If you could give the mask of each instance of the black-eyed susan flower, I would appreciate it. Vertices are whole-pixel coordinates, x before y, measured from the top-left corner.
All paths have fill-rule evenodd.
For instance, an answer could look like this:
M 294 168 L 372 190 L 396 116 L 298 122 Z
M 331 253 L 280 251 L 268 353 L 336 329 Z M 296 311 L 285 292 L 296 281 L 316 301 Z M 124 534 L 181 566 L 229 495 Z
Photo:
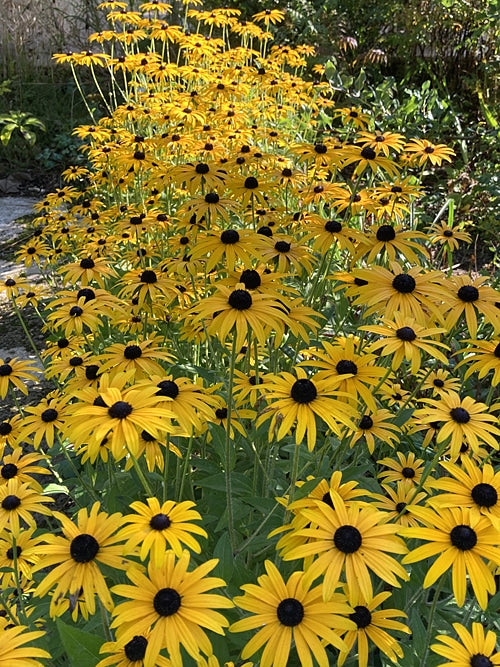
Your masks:
M 267 339 L 271 332 L 277 328 L 276 322 L 287 321 L 287 315 L 279 301 L 271 296 L 250 291 L 244 288 L 244 284 L 238 284 L 236 289 L 232 290 L 219 283 L 217 284 L 218 292 L 207 297 L 193 306 L 192 311 L 195 315 L 197 321 L 206 322 L 207 332 L 211 335 L 216 335 L 221 341 L 225 341 L 231 333 L 236 339 L 236 348 L 240 350 L 250 332 L 252 337 L 256 338 L 261 345 L 265 345 Z
M 429 229 L 429 236 L 432 243 L 441 245 L 453 251 L 457 250 L 460 245 L 460 241 L 466 243 L 470 243 L 472 239 L 471 235 L 463 229 L 460 225 L 452 226 L 446 221 L 440 221 L 432 225 Z
M 425 239 L 426 235 L 424 233 L 412 230 L 406 230 L 400 225 L 381 224 L 370 228 L 367 234 L 361 238 L 358 246 L 353 256 L 354 261 L 364 257 L 368 265 L 375 262 L 379 257 L 390 261 L 394 261 L 401 258 L 414 264 L 418 264 L 422 257 L 428 257 L 428 252 L 423 244 L 418 243 L 416 239 Z
M 427 498 L 428 494 L 424 491 L 415 492 L 415 486 L 410 480 L 398 480 L 395 488 L 387 484 L 382 484 L 381 487 L 385 494 L 370 493 L 370 497 L 373 501 L 373 506 L 388 513 L 388 518 L 403 526 L 418 526 L 418 520 L 409 513 L 409 507 L 421 503 Z
M 106 349 L 96 358 L 96 362 L 100 365 L 100 373 L 110 372 L 114 374 L 117 373 L 131 371 L 131 375 L 138 380 L 149 377 L 153 374 L 163 373 L 163 368 L 161 362 L 165 363 L 173 361 L 173 355 L 170 354 L 161 343 L 160 338 L 149 338 L 151 339 L 139 340 L 128 343 L 114 343 Z
M 39 376 L 36 374 L 39 370 L 33 361 L 23 361 L 15 357 L 7 361 L 0 358 L 0 398 L 5 398 L 10 388 L 15 387 L 27 396 L 28 390 L 23 380 L 26 381 L 38 382 Z
M 461 387 L 461 380 L 452 376 L 448 370 L 441 368 L 429 371 L 425 368 L 422 368 L 416 376 L 422 380 L 420 387 L 422 391 L 426 391 L 430 390 L 434 396 L 439 396 L 444 392 L 459 391 Z
M 441 349 L 449 350 L 448 345 L 434 338 L 446 332 L 445 328 L 423 326 L 412 317 L 408 317 L 399 312 L 395 312 L 392 320 L 388 318 L 381 318 L 381 324 L 358 327 L 359 329 L 379 335 L 383 338 L 369 342 L 369 351 L 379 350 L 381 356 L 391 356 L 391 367 L 394 371 L 401 367 L 404 359 L 410 363 L 411 372 L 415 375 L 422 365 L 422 353 L 426 354 L 430 359 L 436 359 L 447 365 L 448 359 Z
M 461 623 L 455 622 L 453 627 L 459 638 L 458 640 L 448 635 L 437 635 L 436 640 L 441 643 L 432 644 L 430 647 L 433 652 L 445 658 L 448 662 L 441 662 L 439 667 L 498 667 L 500 663 L 500 652 L 496 651 L 497 637 L 496 633 L 492 630 L 485 631 L 484 626 L 478 622 L 472 623 L 472 633 Z
M 487 404 L 476 401 L 470 396 L 460 397 L 458 392 L 442 393 L 439 399 L 422 399 L 426 407 L 418 409 L 415 413 L 421 423 L 427 424 L 437 422 L 442 424 L 436 437 L 437 444 L 449 440 L 449 450 L 452 458 L 456 458 L 464 441 L 468 443 L 473 450 L 478 449 L 481 443 L 485 443 L 494 449 L 499 449 L 498 438 L 500 430 L 496 425 L 498 421 L 497 417 L 490 413 Z
M 21 521 L 29 527 L 36 526 L 36 514 L 50 515 L 53 512 L 44 505 L 53 501 L 51 497 L 42 495 L 28 484 L 19 482 L 16 478 L 8 480 L 7 484 L 0 486 L 0 532 L 6 528 L 14 535 L 18 535 L 20 531 Z
M 52 328 L 62 330 L 65 338 L 70 338 L 73 334 L 82 335 L 82 333 L 93 332 L 99 330 L 101 312 L 98 306 L 92 301 L 87 301 L 85 296 L 81 296 L 76 304 L 69 303 L 49 313 L 47 317 L 47 321 Z
M 170 658 L 182 665 L 180 650 L 181 645 L 191 657 L 197 659 L 200 654 L 210 655 L 214 652 L 205 628 L 221 635 L 229 624 L 225 617 L 215 609 L 226 609 L 233 606 L 232 602 L 224 596 L 208 592 L 226 584 L 221 578 L 207 576 L 217 564 L 217 559 L 209 560 L 189 572 L 190 555 L 188 551 L 184 551 L 178 561 L 173 551 L 166 551 L 163 567 L 158 568 L 149 564 L 147 576 L 134 567 L 128 569 L 127 575 L 133 585 L 117 585 L 112 589 L 113 593 L 129 599 L 116 606 L 113 612 L 114 618 L 111 627 L 116 628 L 117 637 L 122 647 L 136 636 L 150 632 L 144 659 L 144 667 L 154 667 L 157 657 L 162 649 L 166 649 Z
M 316 261 L 316 259 L 309 250 L 308 246 L 301 242 L 297 242 L 294 238 L 288 235 L 281 234 L 268 239 L 268 243 L 260 250 L 260 255 L 266 262 L 276 264 L 278 272 L 285 273 L 294 271 L 299 274 L 305 273 L 310 274 Z
M 227 271 L 233 271 L 238 262 L 246 266 L 251 266 L 253 259 L 260 257 L 259 248 L 263 246 L 262 236 L 250 230 L 241 230 L 232 228 L 223 230 L 217 234 L 211 234 L 203 238 L 198 237 L 191 254 L 193 259 L 205 258 L 206 270 L 209 271 L 221 264 Z
M 123 383 L 131 379 L 130 372 L 116 375 L 116 381 L 110 381 L 106 374 L 102 376 L 98 389 L 87 388 L 79 392 L 78 396 L 80 400 L 72 406 L 71 416 L 66 423 L 72 438 L 77 444 L 86 444 L 87 450 L 92 449 L 98 451 L 103 439 L 108 438 L 114 458 L 118 460 L 127 452 L 137 455 L 139 446 L 139 432 L 145 430 L 154 437 L 164 436 L 174 430 L 170 420 L 175 416 L 168 408 L 166 398 L 156 395 L 156 386 L 144 386 L 123 388 Z
M 447 291 L 444 286 L 442 273 L 438 271 L 427 271 L 421 266 L 416 266 L 406 271 L 396 262 L 390 264 L 390 270 L 380 266 L 354 270 L 353 275 L 357 278 L 367 282 L 358 288 L 358 295 L 353 304 L 368 306 L 364 315 L 393 313 L 399 311 L 406 317 L 414 317 L 416 321 L 424 325 L 428 322 L 430 314 L 439 321 L 443 319 L 440 309 L 443 300 L 447 300 Z
M 321 369 L 318 373 L 318 378 L 330 380 L 340 392 L 344 393 L 346 401 L 356 405 L 358 397 L 373 411 L 377 411 L 377 405 L 373 393 L 375 387 L 377 387 L 386 372 L 384 368 L 377 366 L 377 355 L 358 351 L 358 341 L 351 337 L 339 338 L 333 343 L 322 341 L 323 350 L 312 349 L 313 358 L 303 364 Z
M 95 502 L 89 512 L 85 507 L 78 511 L 75 523 L 60 512 L 54 512 L 53 516 L 60 522 L 63 535 L 43 534 L 44 545 L 40 559 L 34 567 L 33 572 L 54 566 L 44 577 L 35 590 L 35 596 L 43 596 L 53 589 L 50 610 L 52 618 L 58 608 L 56 604 L 59 597 L 81 597 L 89 614 L 94 614 L 96 608 L 95 595 L 109 612 L 113 608 L 113 603 L 105 577 L 101 571 L 100 564 L 123 571 L 130 564 L 122 555 L 123 551 L 122 540 L 116 534 L 121 524 L 121 513 L 110 514 L 100 510 L 100 502 Z
M 150 305 L 161 299 L 168 305 L 177 295 L 178 291 L 175 287 L 175 281 L 170 278 L 161 272 L 152 268 L 141 269 L 132 269 L 124 275 L 120 282 L 123 286 L 119 293 L 121 299 L 126 298 L 137 299 L 137 307 L 142 308 L 144 304 Z
M 25 646 L 43 637 L 46 633 L 42 630 L 34 631 L 25 631 L 29 629 L 22 625 L 7 625 L 7 619 L 2 619 L 1 623 L 2 643 L 0 649 L 0 665 L 7 667 L 43 667 L 44 663 L 36 658 L 47 659 L 52 658 L 47 651 L 36 646 Z
M 10 454 L 3 456 L 0 465 L 0 485 L 7 483 L 9 479 L 16 479 L 23 483 L 27 483 L 34 489 L 41 492 L 43 487 L 31 476 L 34 474 L 49 475 L 50 471 L 46 468 L 35 464 L 47 457 L 33 452 L 23 453 L 23 449 L 19 447 Z
M 20 434 L 23 422 L 23 418 L 19 413 L 8 419 L 3 419 L 0 423 L 0 454 L 3 454 L 5 445 L 9 445 L 13 449 L 19 446 Z
M 487 517 L 467 507 L 440 508 L 436 511 L 428 507 L 413 506 L 410 511 L 424 525 L 417 527 L 401 527 L 400 534 L 408 538 L 415 538 L 428 543 L 414 549 L 403 558 L 403 563 L 412 563 L 438 556 L 428 569 L 423 584 L 424 588 L 432 585 L 444 574 L 451 569 L 453 593 L 458 606 L 462 607 L 465 601 L 467 589 L 467 583 L 469 579 L 476 598 L 482 609 L 486 609 L 488 602 L 488 594 L 492 595 L 497 590 L 492 571 L 488 565 L 488 561 L 495 567 L 500 567 L 500 549 L 498 545 L 498 531 Z
M 404 142 L 404 136 L 399 133 L 389 132 L 373 132 L 361 131 L 358 136 L 358 143 L 362 146 L 368 146 L 373 149 L 378 153 L 382 153 L 387 157 L 389 156 L 391 148 L 396 154 L 403 150 Z
M 486 340 L 468 339 L 464 341 L 470 345 L 461 349 L 457 352 L 464 355 L 464 359 L 457 364 L 457 368 L 466 367 L 464 378 L 467 379 L 476 372 L 479 379 L 486 377 L 490 371 L 494 371 L 491 380 L 492 387 L 500 384 L 500 340 L 494 338 L 491 340 Z
M 51 447 L 53 446 L 56 436 L 61 430 L 65 422 L 69 397 L 63 395 L 57 391 L 48 394 L 35 406 L 28 406 L 24 409 L 26 414 L 23 420 L 23 425 L 21 429 L 20 435 L 23 440 L 30 440 L 35 448 L 39 448 L 43 440 Z
M 370 653 L 370 642 L 375 646 L 394 663 L 403 658 L 404 653 L 399 638 L 393 637 L 388 631 L 410 634 L 411 630 L 405 623 L 393 619 L 400 617 L 407 618 L 403 610 L 382 608 L 377 610 L 379 606 L 385 603 L 391 596 L 391 592 L 382 592 L 369 598 L 365 598 L 358 592 L 346 587 L 346 593 L 348 602 L 354 610 L 348 617 L 356 623 L 356 629 L 347 631 L 342 637 L 347 646 L 347 651 L 340 651 L 337 664 L 341 667 L 356 645 L 358 660 L 358 667 L 367 667 Z
M 264 646 L 259 663 L 262 667 L 287 667 L 291 648 L 294 643 L 300 664 L 305 665 L 312 665 L 312 656 L 321 667 L 327 667 L 330 663 L 325 647 L 325 641 L 339 649 L 346 648 L 338 633 L 354 629 L 354 624 L 347 616 L 351 610 L 343 595 L 335 592 L 324 601 L 321 586 L 312 587 L 313 579 L 307 572 L 295 571 L 286 582 L 272 561 L 266 560 L 265 564 L 266 574 L 259 576 L 257 584 L 246 584 L 241 587 L 245 595 L 234 598 L 235 605 L 253 614 L 232 624 L 230 628 L 231 633 L 258 629 L 257 633 L 249 640 L 240 654 L 244 660 L 252 656 Z
M 87 286 L 94 281 L 102 288 L 104 288 L 106 279 L 116 276 L 116 273 L 112 266 L 110 266 L 106 258 L 96 257 L 85 257 L 78 262 L 68 263 L 58 271 L 63 275 L 63 279 L 74 284 L 78 282 L 83 286 Z
M 140 547 L 139 558 L 144 561 L 149 553 L 151 563 L 156 567 L 161 567 L 165 559 L 165 554 L 169 548 L 173 550 L 177 557 L 181 557 L 183 546 L 187 546 L 196 553 L 200 553 L 201 547 L 193 535 L 207 536 L 206 531 L 196 524 L 191 522 L 201 520 L 201 515 L 194 509 L 195 503 L 191 501 L 185 501 L 177 503 L 169 499 L 162 504 L 155 498 L 146 498 L 146 504 L 138 501 L 134 502 L 129 506 L 137 513 L 124 516 L 123 522 L 127 524 L 119 533 L 119 537 L 127 541 L 124 547 L 125 552 L 129 553 L 136 547 Z
M 500 293 L 484 283 L 489 279 L 485 276 L 479 276 L 473 279 L 466 275 L 451 276 L 447 283 L 450 297 L 446 299 L 446 308 L 448 312 L 446 318 L 445 325 L 449 330 L 454 327 L 459 319 L 464 316 L 469 333 L 472 338 L 476 338 L 478 327 L 478 315 L 484 316 L 485 320 L 493 326 L 496 332 L 500 330 L 500 312 L 496 305 L 500 300 Z
M 367 113 L 362 111 L 359 107 L 353 107 L 338 108 L 334 110 L 334 116 L 340 117 L 343 125 L 351 125 L 359 129 L 364 130 L 368 125 L 370 121 L 370 117 Z
M 285 371 L 279 375 L 268 374 L 266 378 L 266 394 L 265 398 L 268 405 L 257 419 L 257 426 L 270 419 L 269 432 L 269 441 L 275 436 L 279 441 L 295 427 L 294 439 L 297 445 L 307 438 L 307 445 L 310 452 L 314 449 L 317 438 L 317 428 L 316 421 L 317 417 L 336 433 L 339 434 L 342 425 L 354 428 L 352 418 L 354 414 L 353 407 L 339 399 L 336 384 L 325 378 L 321 380 L 315 376 L 309 377 L 302 368 L 296 368 L 296 376 Z
M 146 632 L 142 634 L 135 635 L 125 644 L 117 641 L 105 642 L 101 647 L 99 652 L 102 654 L 112 654 L 98 662 L 96 667 L 144 667 L 144 661 L 149 641 L 150 633 Z M 155 660 L 155 667 L 172 667 L 172 662 L 167 658 L 159 654 Z
M 399 529 L 398 525 L 387 523 L 388 515 L 369 505 L 361 506 L 357 503 L 346 504 L 338 493 L 331 491 L 334 508 L 321 501 L 316 501 L 316 510 L 305 509 L 301 510 L 301 515 L 310 521 L 310 526 L 297 530 L 295 536 L 302 539 L 303 544 L 290 546 L 284 545 L 282 556 L 286 560 L 315 558 L 308 566 L 308 574 L 315 578 L 323 574 L 323 598 L 328 601 L 343 574 L 350 589 L 359 592 L 366 599 L 370 599 L 373 594 L 373 586 L 370 570 L 378 577 L 393 586 L 400 587 L 399 578 L 407 581 L 408 575 L 402 565 L 389 553 L 402 554 L 408 553 L 404 543 L 396 534 Z
M 356 164 L 352 177 L 362 174 L 367 169 L 375 173 L 379 170 L 394 178 L 399 175 L 399 169 L 398 165 L 388 158 L 383 156 L 368 145 L 362 146 L 350 145 L 343 148 L 343 168 L 351 164 Z
M 450 461 L 441 461 L 440 465 L 447 472 L 449 476 L 442 476 L 429 482 L 429 486 L 438 492 L 429 500 L 429 504 L 434 508 L 447 507 L 462 507 L 475 508 L 482 514 L 490 518 L 495 527 L 500 528 L 500 472 L 496 472 L 491 464 L 485 463 L 480 465 L 467 457 L 463 457 L 459 465 Z
M 400 430 L 398 426 L 391 422 L 393 415 L 391 412 L 385 409 L 380 409 L 375 412 L 362 414 L 356 423 L 356 428 L 353 430 L 347 430 L 346 434 L 349 439 L 349 444 L 352 448 L 358 441 L 364 440 L 371 455 L 374 452 L 376 439 L 380 442 L 393 447 L 399 442 L 399 434 Z
M 42 540 L 40 536 L 33 537 L 36 528 L 34 525 L 16 534 L 13 534 L 5 530 L 0 534 L 0 568 L 4 569 L 0 576 L 3 589 L 16 586 L 16 568 L 21 580 L 21 584 L 32 579 L 31 573 L 33 565 L 38 561 L 43 550 L 41 544 Z
M 384 484 L 389 482 L 410 481 L 415 486 L 420 485 L 421 480 L 425 467 L 425 460 L 416 458 L 415 454 L 411 452 L 406 455 L 402 452 L 398 451 L 396 453 L 398 460 L 386 457 L 377 461 L 378 464 L 383 466 L 389 469 L 381 471 L 377 476 Z
M 450 148 L 443 144 L 434 144 L 426 139 L 412 139 L 402 148 L 405 152 L 410 154 L 412 163 L 422 167 L 428 161 L 433 165 L 440 166 L 443 161 L 451 162 L 455 152 Z

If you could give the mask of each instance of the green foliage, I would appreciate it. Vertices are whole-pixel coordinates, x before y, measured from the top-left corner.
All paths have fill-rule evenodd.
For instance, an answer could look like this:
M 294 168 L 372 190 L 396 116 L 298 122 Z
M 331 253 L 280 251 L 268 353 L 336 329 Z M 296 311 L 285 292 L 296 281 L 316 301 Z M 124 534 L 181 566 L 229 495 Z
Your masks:
M 10 142 L 13 132 L 17 131 L 26 142 L 32 147 L 36 141 L 36 134 L 33 128 L 37 128 L 45 132 L 46 130 L 44 123 L 27 112 L 15 111 L 9 113 L 0 115 L 0 126 L 3 126 L 0 132 L 0 141 L 5 146 Z

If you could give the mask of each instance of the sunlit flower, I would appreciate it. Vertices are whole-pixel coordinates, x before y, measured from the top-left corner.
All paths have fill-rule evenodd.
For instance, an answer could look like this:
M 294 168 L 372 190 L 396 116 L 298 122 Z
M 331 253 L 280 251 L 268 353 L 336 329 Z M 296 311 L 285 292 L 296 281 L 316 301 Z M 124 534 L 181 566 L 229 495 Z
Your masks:
M 339 649 L 346 646 L 339 636 L 340 631 L 349 631 L 354 628 L 354 623 L 347 618 L 351 609 L 346 602 L 344 596 L 336 593 L 323 600 L 321 586 L 312 587 L 313 578 L 307 573 L 297 571 L 285 582 L 275 565 L 267 559 L 265 563 L 266 573 L 258 577 L 258 584 L 246 584 L 241 587 L 245 595 L 234 597 L 235 604 L 253 615 L 233 623 L 230 628 L 231 633 L 258 629 L 257 633 L 247 642 L 241 654 L 243 659 L 249 658 L 264 646 L 259 665 L 263 667 L 287 667 L 292 642 L 297 652 L 300 665 L 312 665 L 312 655 L 321 667 L 327 667 L 330 663 L 324 645 L 325 641 Z

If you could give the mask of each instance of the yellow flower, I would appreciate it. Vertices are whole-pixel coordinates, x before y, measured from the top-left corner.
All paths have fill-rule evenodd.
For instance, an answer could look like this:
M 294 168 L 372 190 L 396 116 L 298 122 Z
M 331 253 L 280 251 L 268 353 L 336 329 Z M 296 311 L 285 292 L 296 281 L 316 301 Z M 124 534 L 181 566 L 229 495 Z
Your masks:
M 289 664 L 288 660 L 292 643 L 294 643 L 300 664 L 311 666 L 313 656 L 321 667 L 327 667 L 330 663 L 325 648 L 325 641 L 342 650 L 346 646 L 339 636 L 339 632 L 352 630 L 355 626 L 353 622 L 346 617 L 351 610 L 342 594 L 334 593 L 323 601 L 321 586 L 311 587 L 313 578 L 307 573 L 297 571 L 285 582 L 275 565 L 267 559 L 265 563 L 266 573 L 258 578 L 258 584 L 247 584 L 242 586 L 245 595 L 234 598 L 235 605 L 254 614 L 230 625 L 230 632 L 239 632 L 258 629 L 257 633 L 247 642 L 241 654 L 244 661 L 264 646 L 259 664 L 263 667 L 285 667 Z

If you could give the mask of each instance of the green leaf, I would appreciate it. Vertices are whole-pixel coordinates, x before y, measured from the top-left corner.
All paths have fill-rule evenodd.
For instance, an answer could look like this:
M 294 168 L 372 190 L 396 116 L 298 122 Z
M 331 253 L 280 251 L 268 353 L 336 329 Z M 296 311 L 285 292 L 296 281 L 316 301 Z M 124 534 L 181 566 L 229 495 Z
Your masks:
M 0 140 L 1 142 L 4 146 L 8 144 L 11 138 L 11 136 L 13 131 L 16 127 L 16 125 L 12 123 L 8 123 L 3 129 L 0 135 Z
M 67 486 L 55 483 L 50 483 L 44 488 L 43 493 L 44 495 L 57 494 L 62 494 L 69 495 L 69 490 Z
M 62 622 L 59 618 L 56 623 L 60 638 L 66 652 L 71 667 L 94 667 L 102 657 L 99 653 L 100 648 L 105 640 L 97 635 L 86 632 Z
M 234 571 L 234 556 L 230 542 L 229 534 L 226 530 L 222 535 L 215 546 L 213 553 L 213 557 L 219 559 L 219 562 L 217 566 L 217 571 L 224 580 L 228 584 L 232 578 Z

